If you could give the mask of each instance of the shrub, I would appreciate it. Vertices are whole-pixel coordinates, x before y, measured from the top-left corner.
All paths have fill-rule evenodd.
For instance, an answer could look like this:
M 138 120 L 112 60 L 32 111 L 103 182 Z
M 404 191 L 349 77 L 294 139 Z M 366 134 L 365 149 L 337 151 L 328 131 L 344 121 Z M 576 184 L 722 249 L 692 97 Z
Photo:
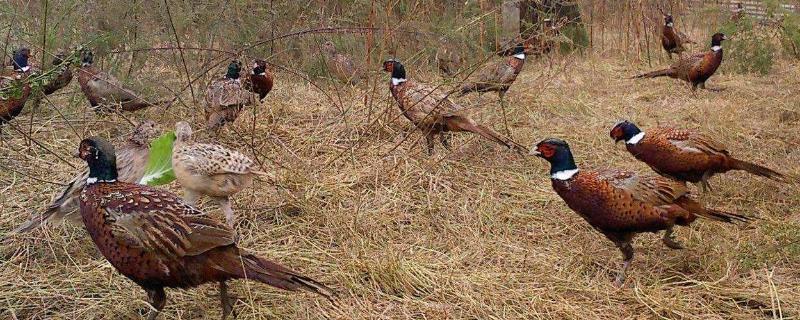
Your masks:
M 777 47 L 768 33 L 763 27 L 756 27 L 753 21 L 750 17 L 744 17 L 737 22 L 730 21 L 722 27 L 721 31 L 730 37 L 735 38 L 726 43 L 726 58 L 724 66 L 729 70 L 735 73 L 742 74 L 753 73 L 768 74 L 773 66 Z

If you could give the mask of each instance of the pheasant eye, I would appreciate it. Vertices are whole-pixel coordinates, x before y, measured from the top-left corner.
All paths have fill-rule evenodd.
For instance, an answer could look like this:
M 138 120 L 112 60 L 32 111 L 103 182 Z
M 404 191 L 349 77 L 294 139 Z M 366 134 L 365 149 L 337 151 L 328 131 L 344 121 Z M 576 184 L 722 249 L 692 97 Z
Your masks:
M 555 153 L 555 150 L 549 145 L 541 145 L 537 148 L 544 158 L 548 158 L 552 157 Z

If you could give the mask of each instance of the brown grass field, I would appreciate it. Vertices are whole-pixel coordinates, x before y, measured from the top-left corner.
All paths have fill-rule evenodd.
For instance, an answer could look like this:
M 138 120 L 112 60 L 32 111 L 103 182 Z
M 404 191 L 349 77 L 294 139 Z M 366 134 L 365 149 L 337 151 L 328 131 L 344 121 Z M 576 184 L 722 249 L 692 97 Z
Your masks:
M 536 157 L 524 157 L 467 134 L 455 135 L 453 153 L 439 148 L 434 156 L 426 156 L 421 135 L 403 118 L 387 90 L 388 75 L 379 72 L 379 61 L 370 66 L 369 83 L 354 87 L 319 80 L 329 99 L 316 87 L 290 73 L 278 71 L 276 86 L 261 105 L 249 108 L 216 139 L 200 129 L 200 141 L 215 141 L 245 152 L 276 176 L 276 181 L 260 181 L 234 198 L 241 245 L 334 287 L 341 296 L 337 306 L 310 294 L 283 292 L 258 283 L 231 281 L 239 319 L 799 319 L 800 307 L 800 187 L 735 172 L 713 178 L 713 193 L 692 189 L 708 206 L 759 217 L 749 225 L 727 225 L 701 220 L 675 233 L 686 249 L 674 251 L 662 246 L 659 235 L 643 234 L 633 243 L 637 253 L 624 288 L 615 288 L 612 281 L 621 264 L 620 251 L 565 205 L 550 187 L 547 163 Z M 661 124 L 700 129 L 724 142 L 735 156 L 800 177 L 800 68 L 796 62 L 780 60 L 768 76 L 735 74 L 724 70 L 710 79 L 709 86 L 724 88 L 722 92 L 697 91 L 696 97 L 684 83 L 670 79 L 632 80 L 626 78 L 652 67 L 616 54 L 586 53 L 528 60 L 522 74 L 507 95 L 506 121 L 494 94 L 472 95 L 454 100 L 470 107 L 476 118 L 528 147 L 546 137 L 561 137 L 570 143 L 579 167 L 649 170 L 608 137 L 609 129 L 619 118 L 635 121 L 643 130 Z M 144 291 L 105 262 L 82 227 L 67 224 L 47 227 L 0 244 L 0 319 L 139 319 L 149 309 Z M 119 116 L 99 117 L 90 111 L 75 82 L 51 100 L 59 112 L 44 102 L 32 118 L 29 108 L 10 125 L 25 133 L 32 127 L 33 144 L 16 130 L 3 129 L 0 145 L 0 235 L 7 233 L 35 211 L 43 210 L 60 186 L 50 182 L 66 182 L 83 163 L 72 157 L 81 138 L 96 134 L 120 142 L 132 126 Z M 221 313 L 214 284 L 191 290 L 168 290 L 168 304 L 158 319 L 217 319 Z M 152 109 L 126 115 L 136 122 L 147 118 L 156 119 L 165 131 L 184 118 L 198 128 L 204 123 L 201 108 L 184 92 L 184 100 L 167 111 Z M 136 80 L 181 89 L 186 77 L 179 68 L 154 67 Z M 409 78 L 434 83 L 443 81 L 428 68 L 409 65 Z M 218 219 L 224 219 L 216 206 L 205 202 L 200 206 Z M 668 63 L 662 58 L 653 62 L 653 69 Z M 166 187 L 180 194 L 176 182 Z

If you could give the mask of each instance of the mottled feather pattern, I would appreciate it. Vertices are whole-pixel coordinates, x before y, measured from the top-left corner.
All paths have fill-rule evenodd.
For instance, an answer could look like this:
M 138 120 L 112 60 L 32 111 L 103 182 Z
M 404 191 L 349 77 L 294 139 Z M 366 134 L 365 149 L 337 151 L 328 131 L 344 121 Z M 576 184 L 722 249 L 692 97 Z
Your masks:
M 325 58 L 328 71 L 333 75 L 340 80 L 354 85 L 358 83 L 360 79 L 364 77 L 363 72 L 363 68 L 357 64 L 348 56 L 338 52 L 332 42 L 327 42 L 323 45 L 322 50 L 325 54 Z
M 518 75 L 522 70 L 524 65 L 524 60 L 516 58 L 512 56 L 495 62 L 484 67 L 476 73 L 472 80 L 464 84 L 461 89 L 462 94 L 475 91 L 479 92 L 496 91 L 500 91 L 504 92 L 508 90 L 510 86 L 516 79 Z
M 595 172 L 591 171 L 581 171 L 568 181 L 552 180 L 553 187 L 568 205 L 572 209 L 578 213 L 594 227 L 603 232 L 641 232 L 662 230 L 672 225 L 676 219 L 689 217 L 655 207 L 663 204 L 666 190 L 647 190 L 653 181 L 648 179 L 643 180 L 633 173 L 620 171 Z M 660 200 L 655 205 L 645 201 L 652 198 Z
M 201 212 L 183 203 L 181 199 L 165 191 L 141 185 L 118 182 L 119 183 L 99 183 L 88 186 L 81 195 L 81 210 L 87 229 L 100 250 L 116 269 L 144 287 L 153 287 L 156 283 L 168 287 L 192 287 L 208 281 L 217 281 L 233 276 L 231 270 L 223 269 L 218 272 L 211 272 L 205 267 L 198 264 L 203 261 L 191 257 L 207 254 L 213 250 L 233 250 L 236 236 L 234 231 L 225 225 L 208 218 Z
M 413 123 L 421 128 L 427 129 L 438 124 L 442 126 L 443 118 L 448 116 L 457 115 L 463 107 L 454 103 L 450 100 L 446 98 L 446 94 L 433 87 L 409 80 L 391 88 L 392 93 L 399 105 L 404 115 Z
M 217 130 L 227 123 L 234 122 L 238 117 L 241 111 L 244 106 L 253 104 L 255 102 L 253 94 L 247 90 L 239 79 L 230 79 L 224 78 L 213 81 L 206 90 L 204 99 L 205 113 L 208 129 Z
M 141 98 L 132 91 L 124 87 L 118 79 L 109 73 L 103 72 L 92 66 L 82 66 L 78 71 L 78 81 L 82 91 L 92 107 L 99 112 L 107 112 L 109 107 L 114 107 L 119 104 L 124 111 L 134 111 L 148 107 L 153 104 Z M 164 102 L 159 102 L 156 104 L 161 104 Z
M 189 144 L 180 143 L 175 146 L 173 158 L 177 161 L 185 165 L 192 171 L 198 174 L 207 175 L 224 174 L 224 173 L 247 174 L 252 173 L 256 170 L 255 163 L 247 156 L 237 151 L 229 149 L 220 145 L 199 143 Z

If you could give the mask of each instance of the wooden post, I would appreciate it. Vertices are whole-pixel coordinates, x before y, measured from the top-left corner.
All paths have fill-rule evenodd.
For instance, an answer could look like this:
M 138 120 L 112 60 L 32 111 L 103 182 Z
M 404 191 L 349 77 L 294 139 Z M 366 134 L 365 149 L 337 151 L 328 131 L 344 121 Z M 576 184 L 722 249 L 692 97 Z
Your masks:
M 500 37 L 501 44 L 511 43 L 520 33 L 520 0 L 505 0 L 502 5 L 502 33 Z

